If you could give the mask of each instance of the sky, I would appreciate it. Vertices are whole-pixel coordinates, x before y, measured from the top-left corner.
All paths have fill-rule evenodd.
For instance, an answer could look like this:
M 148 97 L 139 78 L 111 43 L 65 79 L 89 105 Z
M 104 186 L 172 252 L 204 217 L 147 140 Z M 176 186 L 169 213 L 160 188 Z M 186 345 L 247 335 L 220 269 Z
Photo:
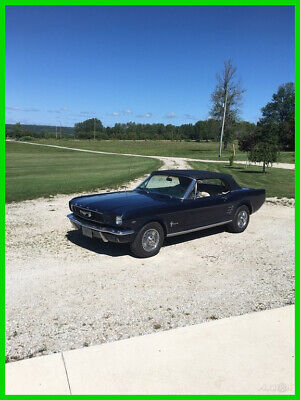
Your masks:
M 260 116 L 260 109 L 269 101 L 279 85 L 294 80 L 294 6 L 209 6 L 139 6 L 6 6 L 6 123 L 43 124 L 69 126 L 89 118 L 99 118 L 106 127 L 125 122 L 175 124 L 192 123 L 209 117 L 210 96 L 216 84 L 216 73 L 222 71 L 224 60 L 232 58 L 242 85 L 246 90 L 243 99 L 241 119 L 256 123 Z

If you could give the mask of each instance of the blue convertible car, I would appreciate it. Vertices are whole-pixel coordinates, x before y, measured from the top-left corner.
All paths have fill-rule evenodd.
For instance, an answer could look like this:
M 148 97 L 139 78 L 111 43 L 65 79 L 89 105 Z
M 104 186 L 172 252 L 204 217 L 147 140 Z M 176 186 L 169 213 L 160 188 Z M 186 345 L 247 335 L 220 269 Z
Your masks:
M 265 200 L 265 190 L 240 187 L 231 175 L 197 170 L 162 170 L 154 172 L 134 190 L 83 196 L 74 198 L 68 203 L 72 214 L 67 215 L 75 229 L 81 230 L 82 234 L 91 238 L 98 238 L 105 242 L 130 243 L 133 254 L 139 257 L 149 257 L 157 254 L 162 246 L 165 237 L 174 236 L 222 225 L 226 225 L 229 231 L 239 233 L 245 230 L 249 222 L 249 216 L 261 207 Z

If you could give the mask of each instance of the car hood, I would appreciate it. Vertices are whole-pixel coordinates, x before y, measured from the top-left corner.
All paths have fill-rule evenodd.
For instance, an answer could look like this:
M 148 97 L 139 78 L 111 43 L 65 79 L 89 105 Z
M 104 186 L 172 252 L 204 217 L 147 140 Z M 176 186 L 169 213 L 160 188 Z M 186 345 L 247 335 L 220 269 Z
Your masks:
M 72 199 L 70 203 L 90 210 L 109 214 L 114 213 L 123 214 L 127 212 L 142 208 L 155 207 L 160 207 L 169 203 L 173 200 L 167 196 L 139 191 L 128 191 L 126 192 L 117 192 L 83 196 Z

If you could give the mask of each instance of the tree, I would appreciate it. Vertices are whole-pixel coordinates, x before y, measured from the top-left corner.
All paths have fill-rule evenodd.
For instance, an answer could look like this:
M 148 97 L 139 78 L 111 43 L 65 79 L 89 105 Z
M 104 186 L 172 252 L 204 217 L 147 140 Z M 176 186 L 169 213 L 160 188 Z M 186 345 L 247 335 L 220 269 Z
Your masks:
M 258 123 L 258 124 L 254 132 L 239 139 L 239 149 L 244 152 L 247 152 L 249 161 L 254 162 L 262 162 L 263 166 L 263 172 L 266 173 L 266 166 L 267 166 L 277 161 L 279 153 L 278 148 L 278 138 L 276 128 L 274 128 L 274 124 L 266 124 Z
M 228 137 L 224 142 L 224 149 L 226 149 L 228 143 L 233 139 L 234 135 L 232 134 L 234 126 L 240 111 L 242 95 L 245 91 L 241 86 L 240 82 L 236 80 L 236 73 L 237 69 L 233 64 L 231 59 L 229 59 L 224 62 L 224 68 L 221 74 L 216 74 L 217 84 L 211 96 L 212 107 L 210 113 L 212 117 L 220 121 L 223 120 L 224 125 L 223 125 L 221 134 L 224 130 L 224 138 Z M 220 154 L 221 152 L 221 144 L 222 138 L 221 136 L 220 145 Z
M 253 123 L 246 121 L 241 121 L 237 123 L 236 126 L 235 132 L 238 140 L 239 140 L 245 136 L 247 136 L 251 134 L 255 131 L 256 127 L 257 126 Z
M 20 122 L 16 123 L 15 123 L 13 127 L 13 136 L 18 139 L 22 136 L 22 128 Z
M 84 132 L 102 132 L 104 128 L 103 127 L 102 123 L 99 119 L 95 118 L 91 118 L 82 122 L 76 123 L 74 124 L 75 132 L 76 134 Z
M 260 120 L 260 124 L 274 124 L 277 128 L 277 133 L 279 141 L 279 144 L 283 149 L 294 150 L 295 146 L 295 86 L 293 82 L 290 82 L 279 86 L 277 92 L 272 95 L 272 101 L 262 108 L 262 117 Z
M 230 121 L 230 122 L 227 127 L 227 128 L 224 133 L 223 141 L 224 145 L 224 149 L 227 149 L 228 144 L 233 142 L 236 137 L 236 124 L 234 121 Z
M 255 133 L 251 133 L 249 134 L 239 138 L 238 142 L 238 146 L 241 151 L 249 153 L 254 147 L 256 145 L 257 139 Z
M 255 145 L 251 150 L 249 154 L 249 161 L 256 162 L 262 162 L 263 164 L 263 173 L 266 173 L 266 166 L 267 166 L 277 161 L 278 155 L 278 148 L 275 144 L 269 143 L 260 142 Z

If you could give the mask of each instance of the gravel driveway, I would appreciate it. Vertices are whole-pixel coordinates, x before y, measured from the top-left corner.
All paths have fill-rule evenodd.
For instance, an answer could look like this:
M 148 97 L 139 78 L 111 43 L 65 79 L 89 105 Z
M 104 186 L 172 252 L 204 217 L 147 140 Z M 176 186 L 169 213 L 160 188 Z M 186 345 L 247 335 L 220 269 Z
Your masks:
M 66 217 L 70 196 L 61 195 L 50 199 L 41 199 L 6 205 L 6 357 L 9 361 L 116 340 L 249 312 L 294 303 L 294 208 L 289 206 L 266 204 L 253 216 L 246 231 L 241 234 L 230 234 L 219 228 L 187 235 L 167 240 L 159 255 L 149 259 L 137 259 L 130 256 L 127 245 L 118 246 L 85 238 L 72 229 Z

